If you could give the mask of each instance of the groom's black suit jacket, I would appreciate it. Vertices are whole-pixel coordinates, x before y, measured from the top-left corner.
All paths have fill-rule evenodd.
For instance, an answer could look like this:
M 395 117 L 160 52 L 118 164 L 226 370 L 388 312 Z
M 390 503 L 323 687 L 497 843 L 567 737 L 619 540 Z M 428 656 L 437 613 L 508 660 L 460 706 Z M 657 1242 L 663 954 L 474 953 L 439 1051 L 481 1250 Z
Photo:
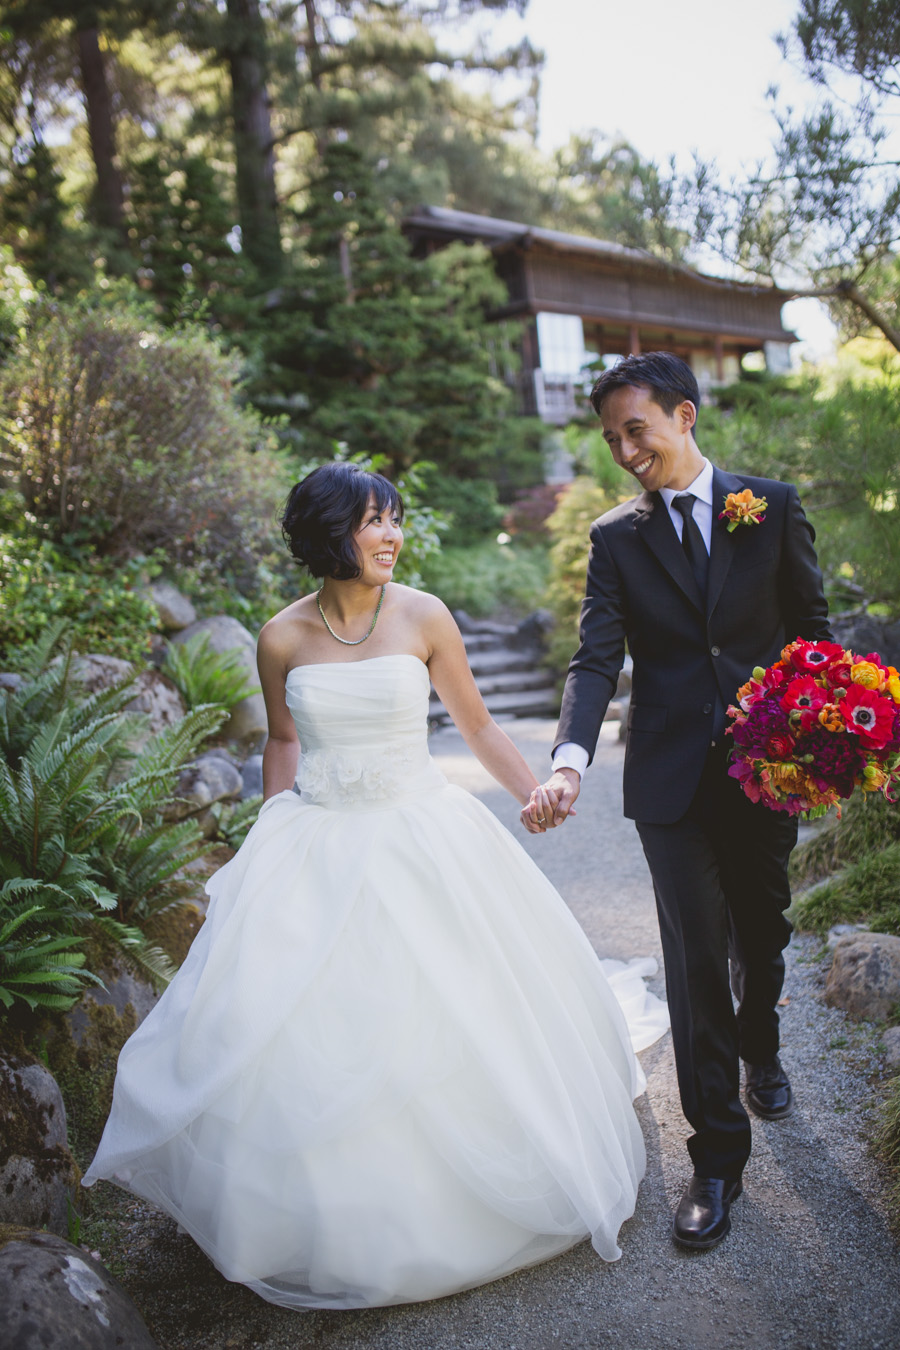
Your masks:
M 707 598 L 703 601 L 662 496 L 647 492 L 607 513 L 592 525 L 586 597 L 582 605 L 581 644 L 569 667 L 556 743 L 573 741 L 593 753 L 606 708 L 614 692 L 627 644 L 634 663 L 624 770 L 624 815 L 651 824 L 669 824 L 683 817 L 697 789 L 712 738 L 718 697 L 719 718 L 756 665 L 768 666 L 785 644 L 800 636 L 812 641 L 830 637 L 822 581 L 813 546 L 814 534 L 792 485 L 714 470 L 712 534 Z M 726 521 L 718 519 L 726 494 L 747 488 L 769 502 L 763 522 L 728 530 Z

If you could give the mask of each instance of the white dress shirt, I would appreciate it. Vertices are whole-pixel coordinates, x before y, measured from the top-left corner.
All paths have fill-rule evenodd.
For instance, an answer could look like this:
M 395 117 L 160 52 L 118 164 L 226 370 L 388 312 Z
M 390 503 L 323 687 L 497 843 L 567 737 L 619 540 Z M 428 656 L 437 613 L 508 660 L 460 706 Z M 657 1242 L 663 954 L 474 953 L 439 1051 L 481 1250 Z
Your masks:
M 659 489 L 660 494 L 680 541 L 682 537 L 684 520 L 681 514 L 672 504 L 676 496 L 689 492 L 697 498 L 692 513 L 708 552 L 711 544 L 713 513 L 713 466 L 704 457 L 701 471 L 689 486 L 678 490 L 666 487 Z M 588 750 L 576 743 L 568 742 L 560 744 L 553 757 L 552 766 L 554 771 L 563 768 L 572 768 L 582 777 L 589 762 Z

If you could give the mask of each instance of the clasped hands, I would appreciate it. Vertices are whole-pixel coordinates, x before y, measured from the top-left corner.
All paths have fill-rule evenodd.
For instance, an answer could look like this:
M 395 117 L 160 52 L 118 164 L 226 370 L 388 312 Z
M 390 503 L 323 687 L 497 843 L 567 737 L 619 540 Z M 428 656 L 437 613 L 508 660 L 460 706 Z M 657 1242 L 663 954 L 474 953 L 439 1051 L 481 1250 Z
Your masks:
M 562 768 L 553 772 L 547 782 L 534 788 L 528 802 L 522 809 L 520 818 L 525 829 L 530 833 L 542 833 L 563 823 L 569 814 L 577 814 L 573 808 L 580 791 L 580 776 L 573 768 Z

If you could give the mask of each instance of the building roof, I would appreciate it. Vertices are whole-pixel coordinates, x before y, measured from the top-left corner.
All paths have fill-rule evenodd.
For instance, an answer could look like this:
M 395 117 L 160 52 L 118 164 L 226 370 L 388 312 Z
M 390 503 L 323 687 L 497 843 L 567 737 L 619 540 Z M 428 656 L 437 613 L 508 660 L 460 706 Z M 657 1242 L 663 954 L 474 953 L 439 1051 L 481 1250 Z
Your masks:
M 403 230 L 415 242 L 448 243 L 454 240 L 483 243 L 495 254 L 510 292 L 509 314 L 541 311 L 581 313 L 585 319 L 635 321 L 660 327 L 674 326 L 696 332 L 732 334 L 754 342 L 796 340 L 795 335 L 783 327 L 779 311 L 790 295 L 774 287 L 709 276 L 684 265 L 669 262 L 646 251 L 609 241 L 446 208 L 423 205 L 403 219 Z M 526 273 L 520 279 L 501 266 L 504 256 L 517 255 L 526 260 Z

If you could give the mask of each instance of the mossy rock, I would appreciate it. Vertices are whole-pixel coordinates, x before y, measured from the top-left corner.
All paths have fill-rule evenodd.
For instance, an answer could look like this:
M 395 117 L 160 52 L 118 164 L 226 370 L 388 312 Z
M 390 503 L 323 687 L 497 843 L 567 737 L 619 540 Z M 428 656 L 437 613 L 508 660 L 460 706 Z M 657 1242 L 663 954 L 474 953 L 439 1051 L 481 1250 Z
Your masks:
M 149 941 L 163 949 L 177 967 L 182 964 L 194 939 L 205 921 L 205 914 L 194 902 L 185 902 L 173 906 L 156 915 L 144 925 L 144 932 Z
M 47 1057 L 62 1092 L 68 1116 L 70 1144 L 80 1165 L 85 1168 L 94 1154 L 110 1110 L 118 1056 L 123 1045 L 140 1023 L 133 1005 L 128 1002 L 121 1011 L 110 1004 L 100 1005 L 87 996 L 78 1006 L 82 1022 L 77 1039 L 68 1019 L 58 1019 L 49 1027 L 46 1042 Z
M 0 1054 L 0 1222 L 7 1226 L 45 1227 L 60 1235 L 67 1234 L 69 1214 L 80 1173 L 68 1144 L 66 1111 L 60 1089 L 51 1072 L 32 1056 L 13 1056 Z

